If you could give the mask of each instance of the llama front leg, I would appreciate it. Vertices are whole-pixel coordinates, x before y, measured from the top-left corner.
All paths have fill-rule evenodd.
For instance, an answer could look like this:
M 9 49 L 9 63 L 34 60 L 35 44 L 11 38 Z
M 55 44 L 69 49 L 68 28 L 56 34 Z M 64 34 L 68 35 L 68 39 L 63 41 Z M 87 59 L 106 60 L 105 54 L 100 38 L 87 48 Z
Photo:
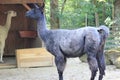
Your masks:
M 3 63 L 3 52 L 5 52 L 1 49 L 0 61 L 0 63 Z
M 1 51 L 0 58 L 0 62 L 3 63 L 3 57 L 5 44 L 5 42 L 4 40 L 1 44 Z
M 94 80 L 95 77 L 98 70 L 98 66 L 97 61 L 95 57 L 91 55 L 88 56 L 88 61 L 91 72 L 91 79 L 89 80 Z
M 56 56 L 55 58 L 55 62 L 58 72 L 59 76 L 59 80 L 63 80 L 63 72 L 65 68 L 66 64 L 66 58 L 63 57 L 65 56 Z

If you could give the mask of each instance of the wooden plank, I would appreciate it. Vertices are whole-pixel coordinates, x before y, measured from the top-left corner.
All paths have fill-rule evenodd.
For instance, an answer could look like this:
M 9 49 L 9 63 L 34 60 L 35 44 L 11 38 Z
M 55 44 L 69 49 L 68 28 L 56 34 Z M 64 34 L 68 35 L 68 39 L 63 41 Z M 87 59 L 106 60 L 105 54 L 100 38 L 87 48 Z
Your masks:
M 44 48 L 30 48 L 28 49 L 20 49 L 16 50 L 17 65 L 17 67 L 31 67 L 46 66 L 52 66 L 53 64 L 53 56 Z
M 16 68 L 16 64 L 0 64 L 0 69 L 4 69 L 11 68 Z
M 29 3 L 43 3 L 43 0 L 0 0 L 0 4 L 16 4 Z
M 22 66 L 19 64 L 21 63 L 20 60 L 21 62 L 19 55 L 20 57 L 20 54 L 18 50 L 16 50 L 16 57 L 17 63 L 17 67 L 18 67 Z
M 36 58 L 32 59 L 21 60 L 22 64 L 21 62 L 20 67 L 32 67 L 45 66 L 52 66 L 53 63 L 51 57 L 45 57 L 42 59 L 43 58 L 37 59 L 39 58 L 35 59 Z
M 28 10 L 32 10 L 31 9 L 27 4 L 23 3 L 22 5 Z

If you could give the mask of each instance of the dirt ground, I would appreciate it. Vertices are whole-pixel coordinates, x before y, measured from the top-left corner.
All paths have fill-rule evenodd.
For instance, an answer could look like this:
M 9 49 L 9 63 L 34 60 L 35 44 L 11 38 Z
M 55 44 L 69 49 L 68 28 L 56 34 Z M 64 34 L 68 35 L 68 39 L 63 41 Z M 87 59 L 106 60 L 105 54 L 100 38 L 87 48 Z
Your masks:
M 47 67 L 31 68 L 20 68 L 4 69 L 0 69 L 0 80 L 58 80 L 58 76 L 57 71 L 55 66 L 51 67 Z M 89 80 L 90 76 L 90 71 L 87 63 L 85 63 L 79 62 L 81 61 L 77 58 L 73 59 L 68 59 L 68 60 L 65 71 L 64 72 L 64 80 Z M 115 66 L 109 65 L 108 67 L 107 65 L 106 75 L 105 75 L 103 80 L 120 80 L 120 69 L 116 69 Z M 98 79 L 98 74 L 95 80 L 98 80 L 97 77 Z

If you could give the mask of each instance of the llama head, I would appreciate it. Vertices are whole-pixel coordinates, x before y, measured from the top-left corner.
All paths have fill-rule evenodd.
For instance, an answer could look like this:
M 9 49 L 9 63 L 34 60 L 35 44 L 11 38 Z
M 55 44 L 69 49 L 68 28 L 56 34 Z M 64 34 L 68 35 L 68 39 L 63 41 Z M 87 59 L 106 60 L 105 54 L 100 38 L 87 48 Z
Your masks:
M 34 19 L 36 19 L 36 20 L 43 17 L 44 16 L 43 11 L 43 7 L 38 7 L 38 6 L 34 4 L 35 8 L 30 10 L 26 12 L 26 17 Z
M 17 13 L 16 12 L 11 10 L 11 11 L 6 12 L 13 17 L 17 16 Z

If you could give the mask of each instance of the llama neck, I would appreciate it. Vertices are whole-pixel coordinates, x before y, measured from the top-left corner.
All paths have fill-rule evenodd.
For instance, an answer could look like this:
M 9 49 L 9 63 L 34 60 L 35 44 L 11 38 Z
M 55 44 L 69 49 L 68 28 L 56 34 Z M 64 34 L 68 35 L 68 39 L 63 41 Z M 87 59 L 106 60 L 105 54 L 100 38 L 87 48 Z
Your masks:
M 40 34 L 41 34 L 47 31 L 46 22 L 46 20 L 44 16 L 42 17 L 39 19 L 38 18 L 37 24 L 38 32 L 40 32 Z
M 6 23 L 4 27 L 5 27 L 9 30 L 11 23 L 11 18 L 12 18 L 10 14 L 7 15 Z
M 37 29 L 39 36 L 43 39 L 41 40 L 46 41 L 46 38 L 48 30 L 46 25 L 46 21 L 45 16 L 41 16 L 43 17 L 39 17 L 41 18 L 37 20 Z

